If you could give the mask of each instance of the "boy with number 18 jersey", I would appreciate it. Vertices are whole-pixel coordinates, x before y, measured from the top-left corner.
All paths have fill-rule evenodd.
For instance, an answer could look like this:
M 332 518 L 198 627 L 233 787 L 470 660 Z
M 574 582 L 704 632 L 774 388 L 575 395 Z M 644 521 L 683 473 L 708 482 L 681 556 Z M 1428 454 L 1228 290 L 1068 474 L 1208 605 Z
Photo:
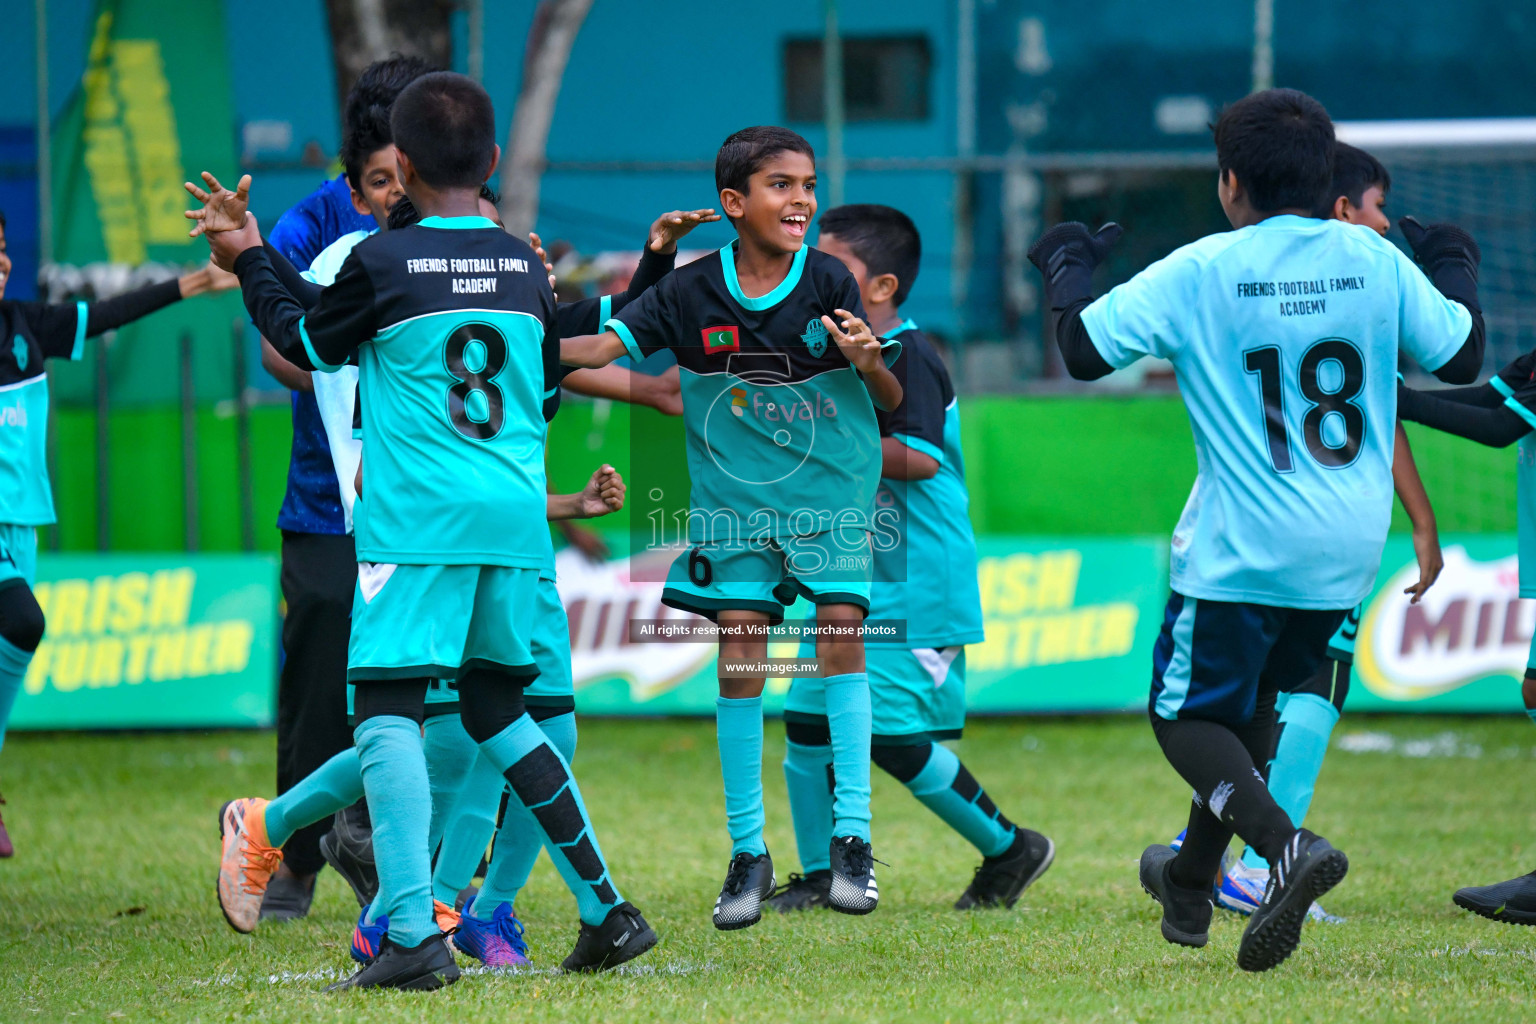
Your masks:
M 1311 215 L 1331 184 L 1335 142 L 1332 123 L 1322 106 L 1301 92 L 1281 89 L 1255 93 L 1225 109 L 1215 128 L 1219 198 L 1234 229 L 1185 246 L 1094 301 L 1090 274 L 1120 231 L 1113 225 L 1092 234 L 1080 224 L 1057 225 L 1032 247 L 1028 257 L 1043 272 L 1058 344 L 1072 376 L 1092 380 L 1149 354 L 1171 360 L 1191 419 L 1199 473 L 1171 542 L 1171 598 L 1154 652 L 1149 716 L 1167 760 L 1194 789 L 1185 840 L 1178 851 L 1156 844 L 1143 853 L 1140 882 L 1163 906 L 1162 934 L 1171 942 L 1202 947 L 1207 941 L 1213 881 L 1234 831 L 1272 865 L 1265 897 L 1243 932 L 1237 963 L 1245 970 L 1268 971 L 1294 952 L 1310 904 L 1345 877 L 1348 859 L 1324 839 L 1294 825 L 1266 788 L 1261 770 L 1272 749 L 1276 690 L 1292 689 L 1315 673 L 1343 616 L 1372 589 L 1390 519 L 1397 365 L 1400 348 L 1445 380 L 1470 381 L 1481 367 L 1484 333 L 1476 299 L 1476 251 L 1463 231 L 1441 224 L 1409 236 L 1424 272 L 1377 233 Z
M 666 604 L 713 618 L 722 628 L 717 730 L 733 857 L 712 916 L 716 928 L 730 930 L 754 925 L 774 887 L 773 865 L 763 839 L 762 759 L 766 632 L 797 594 L 817 604 L 818 656 L 824 680 L 836 782 L 829 904 L 844 913 L 868 914 L 878 903 L 869 832 L 870 700 L 861 629 L 870 601 L 872 512 L 881 466 L 876 408 L 895 408 L 902 391 L 888 367 L 900 345 L 875 338 L 864 320 L 857 284 L 841 262 L 803 244 L 815 208 L 815 156 L 805 139 L 783 128 L 754 126 L 729 136 L 717 155 L 716 178 L 723 210 L 737 231 L 737 242 L 674 272 L 607 322 L 603 334 L 563 340 L 561 361 L 578 366 L 600 366 L 626 353 L 637 359 L 664 348 L 674 350 L 680 367 L 691 491 L 687 550 L 675 561 L 663 594 Z

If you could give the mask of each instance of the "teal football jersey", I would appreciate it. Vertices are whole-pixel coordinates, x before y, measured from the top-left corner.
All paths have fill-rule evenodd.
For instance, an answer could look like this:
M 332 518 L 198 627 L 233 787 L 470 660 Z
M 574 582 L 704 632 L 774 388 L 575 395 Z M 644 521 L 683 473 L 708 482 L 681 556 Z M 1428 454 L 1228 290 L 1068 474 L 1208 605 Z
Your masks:
M 902 343 L 901 355 L 892 368 L 903 385 L 903 400 L 895 411 L 877 413 L 881 434 L 939 462 L 938 474 L 928 479 L 904 481 L 883 477 L 876 499 L 873 577 L 869 618 L 905 620 L 907 648 L 937 648 L 980 642 L 984 637 L 977 571 L 977 548 L 969 517 L 969 498 L 962 454 L 958 401 L 945 365 L 929 341 L 908 319 L 891 336 Z
M 46 454 L 50 393 L 44 364 L 47 358 L 79 359 L 83 353 L 87 320 L 87 303 L 57 304 L 0 300 L 0 377 L 0 523 L 33 526 L 55 523 L 56 519 Z
M 1441 367 L 1464 345 L 1472 325 L 1467 309 L 1441 295 L 1406 255 L 1373 230 L 1340 222 L 1285 215 L 1185 245 L 1086 307 L 1081 320 L 1106 363 L 1121 368 L 1147 354 L 1171 360 L 1191 419 L 1198 469 L 1197 480 L 1173 536 L 1170 584 L 1177 593 L 1210 600 L 1329 610 L 1355 606 L 1373 585 L 1390 519 L 1397 366 L 1401 349 L 1432 371 Z
M 862 379 L 819 320 L 840 308 L 864 318 L 856 281 L 841 262 L 808 246 L 800 248 L 784 281 L 764 297 L 745 297 L 736 278 L 733 245 L 674 271 L 606 322 L 636 361 L 663 349 L 673 349 L 680 368 L 690 486 L 689 541 L 725 544 L 817 534 L 833 528 L 868 528 L 880 471 L 880 441 L 875 409 Z M 899 341 L 885 344 L 887 366 L 900 354 Z
M 249 249 L 237 263 L 250 313 L 271 341 L 301 364 L 332 372 L 357 352 L 366 501 L 354 506 L 354 522 L 359 560 L 401 564 L 470 564 L 541 568 L 552 558 L 546 515 L 544 456 L 546 412 L 558 395 L 558 340 L 554 298 L 541 264 L 528 246 L 481 217 L 428 218 L 417 225 L 370 236 L 356 243 L 318 302 L 307 314 L 277 285 L 264 252 Z

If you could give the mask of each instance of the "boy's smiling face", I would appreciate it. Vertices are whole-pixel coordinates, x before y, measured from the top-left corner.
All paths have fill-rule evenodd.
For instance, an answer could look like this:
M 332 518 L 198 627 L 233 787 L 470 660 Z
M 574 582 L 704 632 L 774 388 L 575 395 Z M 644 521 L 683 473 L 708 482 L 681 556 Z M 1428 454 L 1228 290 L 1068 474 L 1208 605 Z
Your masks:
M 781 151 L 767 159 L 750 177 L 748 191 L 744 194 L 729 188 L 721 191 L 722 208 L 734 220 L 738 233 L 749 235 L 761 246 L 772 251 L 794 253 L 804 245 L 807 229 L 816 212 L 816 168 L 811 156 L 793 151 Z
M 388 145 L 370 154 L 364 163 L 360 176 L 361 190 L 353 189 L 351 195 L 354 207 L 360 214 L 371 215 L 382 229 L 387 225 L 388 211 L 405 193 L 399 179 L 395 146 Z

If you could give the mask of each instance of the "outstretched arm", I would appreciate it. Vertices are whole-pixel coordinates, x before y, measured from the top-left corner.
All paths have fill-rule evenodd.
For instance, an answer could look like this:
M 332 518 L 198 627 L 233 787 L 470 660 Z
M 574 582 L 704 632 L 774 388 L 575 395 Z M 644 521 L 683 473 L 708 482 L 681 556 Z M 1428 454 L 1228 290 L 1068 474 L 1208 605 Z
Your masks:
M 1518 414 L 1505 405 L 1502 397 L 1489 385 L 1451 391 L 1421 392 L 1399 384 L 1398 393 L 1399 416 L 1404 420 L 1415 422 L 1492 447 L 1507 447 L 1531 431 L 1532 427 Z M 1464 392 L 1477 392 L 1476 396 L 1466 396 Z M 1453 394 L 1457 395 L 1456 399 L 1445 397 Z
M 1114 369 L 1094 344 L 1081 318 L 1082 313 L 1092 301 L 1092 274 L 1122 232 L 1118 224 L 1108 223 L 1091 235 L 1082 223 L 1071 222 L 1054 226 L 1031 247 L 1027 257 L 1043 275 L 1046 301 L 1051 315 L 1051 328 L 1069 375 L 1078 380 L 1095 380 L 1107 375 Z
M 605 366 L 626 353 L 625 344 L 615 331 L 605 331 L 599 334 L 562 338 L 560 342 L 560 363 L 569 366 L 595 368 Z
M 570 372 L 563 380 L 562 386 L 579 394 L 652 407 L 668 415 L 681 415 L 682 411 L 678 369 L 672 366 L 663 374 L 654 376 L 625 368 L 610 365 L 594 369 L 581 369 Z

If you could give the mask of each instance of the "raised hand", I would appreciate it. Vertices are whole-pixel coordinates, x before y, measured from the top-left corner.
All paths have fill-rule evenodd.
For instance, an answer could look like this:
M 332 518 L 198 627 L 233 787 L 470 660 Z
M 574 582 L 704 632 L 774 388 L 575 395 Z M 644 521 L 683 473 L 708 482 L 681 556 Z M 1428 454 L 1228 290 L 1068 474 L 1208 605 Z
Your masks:
M 652 251 L 665 254 L 675 251 L 677 242 L 699 224 L 718 221 L 722 218 L 712 208 L 687 211 L 673 211 L 660 215 L 650 228 L 648 248 Z
M 184 216 L 196 222 L 189 232 L 189 237 L 196 237 L 204 233 L 234 230 L 243 227 L 247 216 L 251 178 L 248 174 L 242 176 L 235 192 L 230 192 L 210 173 L 205 171 L 200 175 L 208 187 L 206 191 L 190 182 L 184 183 L 184 188 L 196 199 L 203 204 L 203 209 L 184 211 Z
M 821 318 L 822 323 L 833 336 L 839 348 L 851 364 L 862 372 L 870 372 L 883 365 L 880 340 L 865 322 L 845 309 L 835 309 L 837 320 L 824 314 Z
M 541 237 L 535 232 L 530 232 L 528 236 L 529 243 L 534 250 L 536 255 L 546 270 L 552 290 L 556 289 L 556 278 L 553 266 L 550 262 L 547 254 L 542 245 Z

